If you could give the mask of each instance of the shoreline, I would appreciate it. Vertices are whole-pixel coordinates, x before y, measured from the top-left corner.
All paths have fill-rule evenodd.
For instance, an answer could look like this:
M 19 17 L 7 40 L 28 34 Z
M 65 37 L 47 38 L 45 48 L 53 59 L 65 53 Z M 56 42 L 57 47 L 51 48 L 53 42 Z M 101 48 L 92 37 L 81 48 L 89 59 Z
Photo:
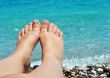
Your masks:
M 76 67 L 74 66 L 84 67 L 91 64 L 94 65 L 98 63 L 103 64 L 104 63 L 108 63 L 109 65 L 110 61 L 109 63 L 110 57 L 109 59 L 110 54 L 100 54 L 102 55 L 97 55 L 93 56 L 89 57 L 91 56 L 79 58 L 73 58 L 75 57 L 68 59 L 69 58 L 64 58 L 63 63 L 63 67 L 70 68 L 74 67 L 72 66 Z M 34 59 L 33 61 L 32 59 L 31 67 L 35 65 L 40 65 L 41 64 L 41 60 L 39 59 Z
M 96 63 L 98 64 L 93 64 L 95 65 L 91 64 L 84 67 L 74 66 L 71 68 L 69 68 L 63 67 L 63 72 L 65 77 L 68 78 L 105 78 L 110 77 L 110 63 Z M 29 68 L 29 71 L 31 71 L 38 67 L 40 65 L 34 65 L 34 66 Z

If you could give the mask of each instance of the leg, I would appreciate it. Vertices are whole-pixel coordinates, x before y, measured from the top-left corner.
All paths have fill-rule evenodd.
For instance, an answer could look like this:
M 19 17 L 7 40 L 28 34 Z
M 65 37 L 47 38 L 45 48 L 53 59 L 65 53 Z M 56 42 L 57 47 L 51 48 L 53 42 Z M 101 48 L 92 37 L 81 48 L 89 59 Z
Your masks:
M 40 29 L 39 23 L 36 19 L 34 22 L 28 25 L 21 31 L 19 33 L 17 45 L 15 52 L 10 56 L 5 59 L 0 61 L 0 76 L 3 76 L 8 74 L 12 74 L 21 73 L 25 72 L 25 67 L 29 66 L 31 61 L 31 57 L 32 51 L 35 46 L 37 43 L 39 39 L 39 35 Z
M 37 68 L 27 76 L 31 77 L 29 78 L 64 78 L 62 70 L 62 66 L 63 54 L 63 49 L 64 49 L 63 45 L 64 47 L 63 42 L 63 35 L 61 31 L 60 33 L 60 31 L 55 25 L 51 23 L 52 24 L 49 24 L 48 21 L 44 21 L 41 27 L 40 39 L 42 48 L 42 62 L 41 66 L 40 66 Z M 48 28 L 48 23 L 49 25 L 49 26 Z
M 37 68 L 32 72 L 29 74 L 24 74 L 14 75 L 10 75 L 2 77 L 0 78 L 64 78 L 62 70 L 62 66 L 63 52 L 63 36 L 62 38 L 63 34 L 60 32 L 61 31 L 51 24 L 49 26 L 49 27 L 48 31 L 46 27 L 45 29 L 45 25 L 47 28 L 47 26 L 48 22 L 46 21 L 44 21 L 42 27 L 40 35 L 40 38 L 43 51 L 42 52 L 42 61 L 43 61 L 42 65 L 38 68 Z

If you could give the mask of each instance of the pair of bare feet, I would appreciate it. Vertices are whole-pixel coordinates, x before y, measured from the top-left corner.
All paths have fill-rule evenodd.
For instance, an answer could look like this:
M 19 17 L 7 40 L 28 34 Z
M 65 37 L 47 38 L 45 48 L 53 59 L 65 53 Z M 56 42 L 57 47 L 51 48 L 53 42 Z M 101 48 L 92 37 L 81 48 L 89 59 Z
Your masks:
M 36 21 L 33 21 L 33 23 L 31 23 L 28 25 L 23 29 L 19 33 L 18 39 L 17 46 L 16 50 L 23 50 L 19 52 L 16 51 L 16 53 L 19 53 L 16 55 L 20 55 L 22 56 L 24 60 L 24 64 L 27 65 L 31 64 L 30 63 L 31 58 L 30 60 L 30 58 L 32 53 L 33 48 L 35 47 L 39 40 L 40 40 L 41 45 L 42 49 L 42 61 L 44 61 L 50 59 L 56 59 L 61 63 L 62 63 L 63 55 L 63 33 L 52 23 L 49 24 L 49 22 L 45 20 L 45 22 L 44 20 L 41 27 L 40 24 L 38 20 L 34 20 Z
M 50 72 L 52 70 L 53 73 L 56 74 L 54 73 L 59 74 L 57 73 L 61 74 L 59 78 L 63 77 L 62 70 L 61 66 L 62 68 L 63 52 L 64 48 L 63 37 L 63 33 L 59 30 L 61 29 L 58 29 L 56 25 L 52 23 L 50 23 L 47 21 L 46 20 L 42 22 L 42 24 L 41 26 L 38 20 L 34 20 L 33 22 L 29 24 L 19 32 L 17 46 L 15 51 L 12 56 L 17 58 L 17 57 L 21 59 L 22 59 L 22 64 L 23 62 L 24 67 L 28 67 L 30 65 L 31 61 L 32 52 L 34 48 L 37 44 L 40 41 L 42 49 L 42 64 L 39 68 L 34 70 L 31 74 L 33 74 L 33 76 L 31 75 L 28 76 L 35 78 L 34 77 L 35 72 L 37 74 L 41 74 L 41 73 L 43 74 L 42 70 L 46 70 Z M 24 72 L 25 72 L 26 68 L 25 69 L 21 71 Z M 44 78 L 45 76 L 46 72 L 45 74 L 44 72 Z M 56 70 L 55 72 L 53 71 Z M 51 77 L 54 75 L 50 76 Z M 47 77 L 49 78 L 48 75 Z M 47 69 L 46 67 L 47 65 Z M 39 75 L 38 77 L 40 77 Z

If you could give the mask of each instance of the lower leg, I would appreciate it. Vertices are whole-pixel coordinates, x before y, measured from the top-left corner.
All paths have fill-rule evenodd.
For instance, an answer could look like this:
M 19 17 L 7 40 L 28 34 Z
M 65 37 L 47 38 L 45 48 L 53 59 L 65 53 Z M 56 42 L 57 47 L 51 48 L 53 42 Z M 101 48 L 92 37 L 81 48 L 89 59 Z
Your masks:
M 24 72 L 24 68 L 23 64 L 24 65 L 22 60 L 21 62 L 22 59 L 18 57 L 20 56 L 18 56 L 13 55 L 1 61 L 0 62 L 0 76 L 2 76 L 13 73 L 13 74 L 18 73 Z
M 40 66 L 31 73 L 29 75 L 30 78 L 64 78 L 62 70 L 62 66 L 60 62 L 58 60 L 54 59 L 50 59 L 50 60 L 43 62 L 41 66 Z
M 17 46 L 15 51 L 11 56 L 6 58 L 6 59 L 0 61 L 0 76 L 2 76 L 10 74 L 24 73 L 27 69 L 25 68 L 30 65 L 32 52 L 33 49 L 37 43 L 39 39 L 39 34 L 40 28 L 37 20 L 34 21 L 34 22 L 28 25 L 24 28 L 23 28 L 22 32 L 21 30 L 18 36 L 18 39 Z

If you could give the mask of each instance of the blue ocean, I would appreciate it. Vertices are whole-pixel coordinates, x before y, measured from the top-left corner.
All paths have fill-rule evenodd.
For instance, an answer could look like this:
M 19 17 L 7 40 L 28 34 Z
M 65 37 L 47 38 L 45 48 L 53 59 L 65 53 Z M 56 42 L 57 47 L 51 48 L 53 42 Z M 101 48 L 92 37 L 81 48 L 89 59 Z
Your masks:
M 64 60 L 64 64 L 62 65 L 69 67 L 77 65 L 82 66 L 84 66 L 88 64 L 102 63 L 104 62 L 105 63 L 110 61 L 110 0 L 0 0 L 0 59 L 2 59 L 10 55 L 14 52 L 16 46 L 17 36 L 18 32 L 27 24 L 35 19 L 37 19 L 41 22 L 46 19 L 56 24 L 64 33 L 65 48 L 64 49 L 65 53 Z M 32 64 L 39 64 L 41 59 L 41 48 L 39 43 L 34 50 L 32 60 Z

